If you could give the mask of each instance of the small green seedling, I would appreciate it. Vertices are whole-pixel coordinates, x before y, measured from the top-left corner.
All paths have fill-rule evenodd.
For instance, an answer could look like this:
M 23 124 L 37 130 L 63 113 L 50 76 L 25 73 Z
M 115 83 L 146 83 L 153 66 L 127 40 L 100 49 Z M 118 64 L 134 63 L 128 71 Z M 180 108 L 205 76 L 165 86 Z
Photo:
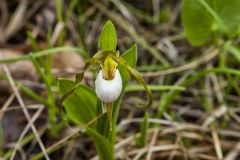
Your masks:
M 59 81 L 59 89 L 62 96 L 59 104 L 64 107 L 66 111 L 66 117 L 82 127 L 86 129 L 87 134 L 92 137 L 96 146 L 100 159 L 106 159 L 107 156 L 109 160 L 114 159 L 114 146 L 116 133 L 116 124 L 118 116 L 119 108 L 124 91 L 127 84 L 131 77 L 135 79 L 138 83 L 142 85 L 147 93 L 148 97 L 148 104 L 140 104 L 136 106 L 150 108 L 152 103 L 152 95 L 140 73 L 134 69 L 137 58 L 137 46 L 135 45 L 120 56 L 119 51 L 116 51 L 117 43 L 117 35 L 114 27 L 111 21 L 108 21 L 104 26 L 99 38 L 99 50 L 93 57 L 88 59 L 86 62 L 84 70 L 76 75 L 75 82 L 69 80 L 61 79 Z M 95 82 L 95 92 L 90 88 L 81 83 L 85 72 L 91 69 L 97 69 L 98 73 Z M 97 123 L 90 123 L 95 119 Z

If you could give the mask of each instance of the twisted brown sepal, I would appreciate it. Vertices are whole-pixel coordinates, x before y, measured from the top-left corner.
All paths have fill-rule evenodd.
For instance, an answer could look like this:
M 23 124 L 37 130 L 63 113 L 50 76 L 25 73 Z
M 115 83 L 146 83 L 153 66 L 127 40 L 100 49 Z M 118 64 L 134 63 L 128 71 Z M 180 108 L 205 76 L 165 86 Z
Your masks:
M 145 104 L 141 104 L 137 105 L 137 107 L 144 108 L 151 108 L 153 100 L 152 92 L 151 91 L 148 87 L 143 78 L 139 72 L 133 68 L 127 65 L 127 64 L 123 58 L 118 56 L 112 55 L 111 55 L 114 61 L 115 61 L 119 64 L 123 65 L 127 70 L 130 76 L 136 80 L 137 82 L 143 86 L 147 94 L 148 98 L 148 104 L 144 105 Z
M 143 86 L 147 94 L 148 98 L 148 104 L 146 106 L 142 105 L 138 105 L 138 107 L 142 108 L 142 106 L 146 107 L 147 108 L 151 108 L 153 100 L 152 92 L 151 91 L 148 87 L 140 73 L 136 70 L 129 66 L 127 66 L 127 69 L 129 73 L 131 76 L 132 77 L 140 84 Z

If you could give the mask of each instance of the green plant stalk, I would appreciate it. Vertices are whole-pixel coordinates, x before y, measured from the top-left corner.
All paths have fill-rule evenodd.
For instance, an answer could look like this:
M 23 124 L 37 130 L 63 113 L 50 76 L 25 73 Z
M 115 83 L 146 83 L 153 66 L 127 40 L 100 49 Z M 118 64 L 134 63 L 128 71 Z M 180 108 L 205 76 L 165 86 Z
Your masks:
M 74 47 L 55 47 L 57 48 L 53 48 L 45 50 L 44 50 L 37 52 L 32 52 L 23 56 L 18 57 L 14 58 L 12 58 L 0 59 L 0 64 L 3 63 L 10 63 L 19 61 L 24 60 L 29 60 L 32 58 L 30 58 L 31 56 L 35 58 L 41 57 L 52 54 L 56 53 L 60 53 L 64 51 L 72 51 L 82 53 L 82 55 L 86 55 L 86 53 L 82 48 Z
M 21 91 L 28 96 L 32 98 L 38 102 L 44 104 L 44 105 L 48 105 L 47 101 L 43 98 L 34 92 L 29 88 L 25 86 L 22 85 L 20 88 Z M 14 83 L 18 84 L 20 83 L 16 82 Z
M 48 96 L 46 102 L 42 104 L 44 104 L 49 108 L 48 110 L 49 114 L 48 115 L 51 127 L 51 132 L 53 136 L 57 126 L 55 121 L 55 117 L 57 113 L 56 105 L 55 104 L 54 97 L 53 93 L 51 89 L 53 82 L 53 78 L 51 70 L 52 66 L 52 54 L 47 55 L 47 61 L 45 61 L 44 57 L 39 57 L 39 59 L 35 59 L 32 55 L 34 54 L 30 54 L 29 56 L 37 71 L 40 76 L 45 84 L 47 88 L 47 94 Z M 28 32 L 28 37 L 32 44 L 33 48 L 35 52 L 39 51 L 36 41 L 30 32 Z M 51 48 L 51 30 L 48 30 L 47 40 L 48 44 L 48 47 Z M 32 94 L 31 92 L 32 96 L 34 96 L 33 92 Z M 43 68 L 44 70 L 41 69 Z M 29 91 L 28 93 L 30 93 Z M 40 61 L 37 61 L 38 60 Z
M 72 2 L 71 0 L 68 8 L 66 12 L 66 22 L 69 21 L 72 15 L 74 8 L 77 7 L 79 0 L 72 0 Z
M 203 98 L 203 107 L 206 112 L 206 113 L 210 114 L 212 112 L 213 108 L 212 104 L 212 100 L 211 96 L 205 95 Z M 205 85 L 207 84 L 206 80 L 207 82 L 206 78 L 205 81 L 203 83 L 204 89 L 208 90 L 209 86 Z
M 30 40 L 32 47 L 35 52 L 39 51 L 39 49 L 37 45 L 36 40 L 33 36 L 31 32 L 27 32 L 28 39 Z
M 86 50 L 89 49 L 93 48 L 93 47 L 88 45 L 87 47 L 85 40 L 86 35 L 85 26 L 86 23 L 85 23 L 88 18 L 89 20 L 89 16 L 90 17 L 95 13 L 96 9 L 94 6 L 90 8 L 86 11 L 85 10 L 84 4 L 82 4 L 83 3 L 85 3 L 81 1 L 81 3 L 82 5 L 77 5 L 79 6 L 78 9 L 78 22 L 79 28 L 78 26 L 79 32 L 79 39 L 78 46 L 80 46 Z M 86 58 L 90 57 L 89 56 L 88 54 Z
M 50 82 L 51 84 L 53 80 L 52 69 L 52 54 L 48 54 L 50 55 L 47 55 L 47 64 L 46 62 L 47 65 L 45 69 L 46 69 L 46 73 L 47 73 L 50 80 Z M 47 37 L 48 48 L 52 48 L 51 39 L 52 35 L 52 31 L 51 28 L 48 28 L 48 32 Z
M 199 79 L 203 76 L 209 73 L 222 73 L 235 75 L 239 77 L 240 77 L 240 71 L 234 69 L 226 68 L 211 68 L 199 72 L 193 75 L 183 82 L 181 84 L 182 87 L 186 87 L 190 85 L 195 81 Z M 177 90 L 171 90 L 169 93 L 164 95 L 164 98 L 165 100 L 161 102 L 159 106 L 157 116 L 155 117 L 159 118 L 161 117 L 163 113 L 167 110 L 170 104 L 173 100 L 181 91 Z
M 163 65 L 151 64 L 147 64 L 145 65 L 137 66 L 136 69 L 141 72 L 144 71 L 157 71 L 166 69 L 168 68 L 161 66 Z
M 79 26 L 79 33 L 80 31 L 78 46 L 82 46 L 85 50 L 87 47 L 85 40 L 85 28 L 84 24 L 85 20 L 83 17 L 84 16 L 79 16 L 78 20 L 79 18 L 79 24 L 78 22 Z
M 60 0 L 56 0 L 56 4 L 57 16 L 58 22 L 63 23 L 64 23 L 64 27 L 59 36 L 58 43 L 60 45 L 62 45 L 64 41 L 65 35 L 65 25 L 63 15 L 63 2 L 65 1 Z
M 48 82 L 47 76 L 44 74 L 41 68 L 41 67 L 35 58 L 31 55 L 30 54 L 30 58 L 33 64 L 36 69 L 37 73 L 38 73 L 45 84 L 49 83 Z
M 56 106 L 55 103 L 54 95 L 51 88 L 53 84 L 54 79 L 53 78 L 52 71 L 51 73 L 52 63 L 52 56 L 51 54 L 47 56 L 48 62 L 45 68 L 46 74 L 47 75 L 46 78 L 46 82 L 48 98 L 47 99 L 49 110 L 49 117 L 50 123 L 53 128 L 52 128 L 51 132 L 54 136 L 56 133 L 55 133 L 57 126 L 55 120 L 55 116 L 57 115 L 58 111 Z
M 224 68 L 226 65 L 226 60 L 227 62 L 226 58 L 227 60 L 226 52 L 224 51 L 220 53 L 219 56 L 219 67 Z
M 51 89 L 51 85 L 52 86 L 54 82 L 54 78 L 52 74 L 52 54 L 48 54 L 50 55 L 47 55 L 47 62 L 45 67 L 47 78 L 47 82 L 49 82 L 45 85 L 47 85 L 48 99 L 48 101 L 47 99 L 49 105 L 51 109 L 49 114 L 52 114 L 49 116 L 54 118 L 54 119 L 51 119 L 52 123 L 54 123 L 55 124 L 55 117 L 58 111 L 57 112 L 57 108 L 55 104 L 54 95 Z M 52 46 L 51 42 L 51 38 L 52 32 L 50 28 L 48 31 L 48 37 L 47 39 L 48 43 L 48 47 L 51 48 Z M 59 125 L 55 125 L 55 127 L 53 128 L 53 132 L 52 132 L 54 136 L 56 134 L 59 127 L 57 126 L 61 126 L 61 122 Z
M 143 121 L 141 123 L 140 130 L 140 134 L 135 136 L 135 140 L 138 147 L 144 147 L 146 145 L 147 139 L 147 133 L 149 125 L 148 121 L 149 115 L 147 111 L 144 116 Z
M 63 21 L 63 6 L 62 2 L 64 1 L 61 0 L 56 0 L 56 5 L 57 15 L 58 21 Z
M 52 135 L 55 135 L 54 131 L 55 131 L 56 124 L 55 119 L 55 117 L 58 112 L 58 111 L 51 97 L 49 95 L 48 100 L 48 105 L 49 111 L 48 109 L 49 115 L 49 117 L 48 115 L 51 127 L 51 131 Z M 49 91 L 48 92 L 49 94 Z
M 47 104 L 49 105 L 47 105 L 49 109 L 48 112 L 49 112 L 49 116 L 50 124 L 52 129 L 51 130 L 51 134 L 54 135 L 55 135 L 57 130 L 59 130 L 56 128 L 58 128 L 56 123 L 55 118 L 58 112 L 57 108 L 55 104 L 54 95 L 51 88 L 52 86 L 52 79 L 51 69 L 49 70 L 50 72 L 45 74 L 47 75 L 46 79 L 46 83 L 45 83 L 47 87 L 47 95 L 48 93 Z
M 34 38 L 31 32 L 28 32 L 28 38 L 31 43 L 34 53 L 35 52 L 41 51 L 40 50 L 38 47 L 36 39 Z M 37 59 L 37 62 L 42 66 L 44 66 L 44 68 L 47 68 L 47 64 L 44 58 L 44 57 Z
M 51 128 L 55 128 L 56 123 L 55 122 L 55 117 L 58 111 L 57 110 L 54 102 L 54 98 L 53 94 L 51 90 L 51 75 L 45 74 L 43 72 L 40 66 L 36 60 L 33 56 L 30 56 L 30 58 L 32 61 L 38 73 L 46 85 L 47 89 L 48 96 L 47 101 L 47 107 L 50 109 L 48 110 L 49 112 L 48 116 L 49 118 Z M 50 130 L 53 135 L 54 135 L 53 131 L 55 130 L 53 129 Z
M 181 90 L 181 91 L 185 90 L 185 88 L 181 86 L 177 86 L 163 85 L 148 85 L 148 88 L 152 91 L 157 91 L 172 90 Z M 126 86 L 125 92 L 130 92 L 139 91 L 143 91 L 145 90 L 144 87 L 143 87 L 140 85 L 130 85 Z

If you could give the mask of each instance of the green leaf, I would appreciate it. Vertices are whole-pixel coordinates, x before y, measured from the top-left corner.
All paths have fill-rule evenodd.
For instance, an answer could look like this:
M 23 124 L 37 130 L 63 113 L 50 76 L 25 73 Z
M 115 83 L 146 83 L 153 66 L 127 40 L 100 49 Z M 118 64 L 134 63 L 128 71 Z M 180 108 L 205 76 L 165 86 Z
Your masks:
M 87 123 L 95 117 L 96 117 L 96 113 L 97 107 L 96 109 L 97 103 L 97 98 L 95 93 L 91 89 L 86 86 L 80 84 L 80 85 L 76 87 L 76 88 L 70 96 L 63 102 L 66 112 L 68 118 L 74 122 L 79 125 L 85 124 Z M 59 82 L 59 90 L 61 95 L 63 95 L 71 90 L 75 84 L 75 82 L 70 80 L 60 79 Z
M 240 8 L 240 0 L 184 0 L 181 14 L 182 22 L 185 32 L 187 38 L 192 45 L 202 45 L 207 42 L 215 38 L 214 36 L 226 36 L 230 37 L 236 35 L 239 28 L 240 16 L 239 12 Z
M 131 48 L 124 52 L 121 56 L 125 61 L 127 65 L 132 66 L 130 67 L 135 68 L 137 61 L 137 46 L 136 44 L 131 47 Z M 131 77 L 130 76 L 127 70 L 124 66 L 120 64 L 118 68 L 120 72 L 122 79 L 124 88 L 126 86 Z
M 204 8 L 197 0 L 184 0 L 183 3 L 182 11 L 181 16 L 182 20 L 182 24 L 184 28 L 187 39 L 189 40 L 192 45 L 201 45 L 207 41 L 211 35 L 211 28 L 213 20 L 213 18 Z
M 131 48 L 124 52 L 121 56 L 130 67 L 135 68 L 137 61 L 137 56 L 138 58 L 137 51 L 137 46 L 135 43 Z
M 113 24 L 111 21 L 107 21 L 103 28 L 99 38 L 99 43 L 98 41 L 99 47 L 102 50 L 110 50 L 114 51 L 116 50 L 117 42 L 117 34 Z
M 111 143 L 104 137 L 94 130 L 90 128 L 88 128 L 87 131 L 88 135 L 89 135 L 93 138 L 98 154 L 100 158 L 100 160 L 105 160 L 106 158 L 110 160 L 114 160 L 114 145 Z

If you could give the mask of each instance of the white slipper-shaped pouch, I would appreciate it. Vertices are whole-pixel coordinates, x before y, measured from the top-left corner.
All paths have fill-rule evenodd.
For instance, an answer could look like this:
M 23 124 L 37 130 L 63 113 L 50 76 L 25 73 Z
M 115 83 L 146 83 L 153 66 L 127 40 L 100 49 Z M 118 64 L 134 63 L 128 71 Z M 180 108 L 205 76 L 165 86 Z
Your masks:
M 103 102 L 112 102 L 116 100 L 120 95 L 122 90 L 122 79 L 120 74 L 117 68 L 115 71 L 115 74 L 113 79 L 109 80 L 104 79 L 104 74 L 102 68 L 99 72 L 95 81 L 95 91 L 98 98 Z

